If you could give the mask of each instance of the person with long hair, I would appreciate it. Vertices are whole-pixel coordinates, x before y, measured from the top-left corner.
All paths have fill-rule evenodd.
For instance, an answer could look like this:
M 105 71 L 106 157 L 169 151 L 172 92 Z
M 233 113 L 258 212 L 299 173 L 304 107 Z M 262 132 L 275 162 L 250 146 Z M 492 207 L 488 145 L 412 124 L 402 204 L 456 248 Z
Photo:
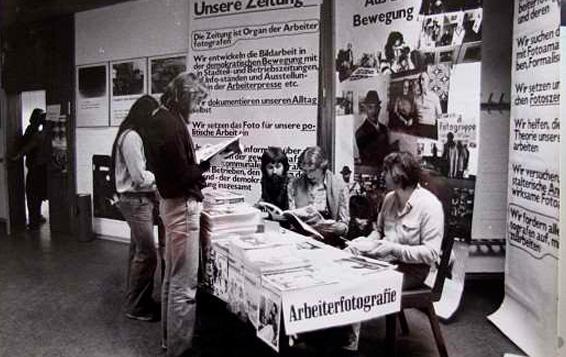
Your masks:
M 383 168 L 386 186 L 390 191 L 385 197 L 377 219 L 376 229 L 366 237 L 357 238 L 350 242 L 348 249 L 354 253 L 359 253 L 377 259 L 395 262 L 398 266 L 398 270 L 404 273 L 403 288 L 410 289 L 422 284 L 428 275 L 431 266 L 439 262 L 441 245 L 444 233 L 444 215 L 443 206 L 439 199 L 430 191 L 420 186 L 421 170 L 420 165 L 413 155 L 407 152 L 395 152 L 390 154 L 385 158 Z
M 201 190 L 206 184 L 202 173 L 210 167 L 210 162 L 197 163 L 193 141 L 187 126 L 191 112 L 197 109 L 207 96 L 208 90 L 198 77 L 192 73 L 185 72 L 180 74 L 169 83 L 160 99 L 161 104 L 158 110 L 154 113 L 148 151 L 148 160 L 155 174 L 160 200 L 160 215 L 165 227 L 166 234 L 165 255 L 165 271 L 162 286 L 161 306 L 162 338 L 162 347 L 167 350 L 167 356 L 180 356 L 190 352 L 193 346 L 197 304 L 196 297 L 198 280 L 200 219 L 203 196 Z
M 268 147 L 264 152 L 261 158 L 261 173 L 262 171 L 261 185 L 262 189 L 261 200 L 275 205 L 283 210 L 287 210 L 289 207 L 287 191 L 287 188 L 289 180 L 288 175 L 289 165 L 288 158 L 281 148 L 277 147 Z
M 144 148 L 147 137 L 147 129 L 152 119 L 152 112 L 158 108 L 158 103 L 152 96 L 144 95 L 135 102 L 120 126 L 112 147 L 112 159 L 116 190 L 119 196 L 118 207 L 130 227 L 130 251 L 128 265 L 126 297 L 126 314 L 128 318 L 144 321 L 156 320 L 157 306 L 152 297 L 154 274 L 157 264 L 157 252 L 155 247 L 153 229 L 153 212 L 156 201 L 155 196 L 156 191 L 154 174 L 148 170 Z

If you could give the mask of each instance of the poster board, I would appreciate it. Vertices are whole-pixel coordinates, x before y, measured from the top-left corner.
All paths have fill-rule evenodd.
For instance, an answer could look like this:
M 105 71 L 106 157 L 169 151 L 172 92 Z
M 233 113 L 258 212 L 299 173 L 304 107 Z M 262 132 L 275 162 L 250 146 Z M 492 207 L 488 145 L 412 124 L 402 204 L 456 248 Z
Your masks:
M 354 118 L 353 131 L 341 133 L 341 142 L 353 143 L 353 150 L 347 145 L 335 147 L 335 157 L 343 150 L 353 152 L 353 177 L 371 202 L 371 207 L 378 207 L 386 189 L 382 176 L 383 159 L 391 152 L 408 151 L 416 157 L 429 176 L 434 178 L 437 196 L 445 203 L 445 217 L 452 235 L 467 240 L 471 239 L 471 232 L 479 140 L 481 56 L 483 7 L 476 2 L 443 2 L 442 7 L 437 9 L 434 1 L 423 0 L 391 1 L 356 1 L 336 1 L 335 13 L 336 107 L 336 130 L 350 115 Z
M 76 87 L 77 109 L 77 127 L 101 127 L 108 126 L 108 107 L 109 103 L 108 66 L 107 62 L 97 64 L 84 65 L 76 67 Z
M 559 178 L 560 146 L 559 115 L 560 105 L 559 82 L 560 72 L 559 25 L 560 7 L 553 2 L 532 3 L 532 6 L 518 0 L 515 3 L 512 62 L 511 115 L 508 176 L 507 233 L 505 275 L 505 297 L 501 307 L 488 318 L 529 356 L 555 356 L 557 349 L 557 290 L 559 233 Z
M 154 96 L 158 101 L 168 83 L 180 73 L 185 71 L 187 58 L 186 53 L 176 54 L 151 57 L 148 60 L 148 68 L 149 94 Z
M 147 58 L 137 58 L 135 59 L 116 61 L 111 62 L 109 67 L 110 71 L 110 82 L 111 86 L 110 105 L 110 122 L 111 126 L 119 126 L 127 115 L 130 108 L 138 98 L 147 93 Z
M 189 129 L 197 146 L 218 141 L 241 133 L 244 152 L 225 161 L 221 168 L 213 166 L 206 176 L 207 182 L 210 186 L 245 194 L 250 202 L 257 201 L 260 195 L 260 158 L 267 146 L 280 146 L 288 157 L 292 172 L 296 172 L 296 158 L 305 147 L 316 145 L 318 102 L 320 7 L 319 0 L 309 0 L 298 2 L 266 3 L 238 2 L 232 7 L 218 0 L 205 2 L 192 0 L 189 4 L 189 41 L 188 70 L 196 73 L 209 88 L 209 95 L 198 110 L 192 113 Z

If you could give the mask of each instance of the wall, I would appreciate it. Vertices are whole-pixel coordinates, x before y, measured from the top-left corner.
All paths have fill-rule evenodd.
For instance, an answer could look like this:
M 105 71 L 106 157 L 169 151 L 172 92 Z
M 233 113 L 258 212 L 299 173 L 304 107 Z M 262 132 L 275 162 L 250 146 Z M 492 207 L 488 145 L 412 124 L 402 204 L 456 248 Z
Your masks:
M 87 64 L 133 58 L 186 52 L 188 47 L 187 43 L 188 0 L 140 0 L 75 14 L 75 62 L 77 66 Z M 118 128 L 103 127 L 105 128 L 76 128 L 76 139 L 77 192 L 92 194 L 92 154 L 110 154 L 111 146 Z M 125 222 L 94 218 L 94 231 L 99 234 L 125 238 L 130 234 Z

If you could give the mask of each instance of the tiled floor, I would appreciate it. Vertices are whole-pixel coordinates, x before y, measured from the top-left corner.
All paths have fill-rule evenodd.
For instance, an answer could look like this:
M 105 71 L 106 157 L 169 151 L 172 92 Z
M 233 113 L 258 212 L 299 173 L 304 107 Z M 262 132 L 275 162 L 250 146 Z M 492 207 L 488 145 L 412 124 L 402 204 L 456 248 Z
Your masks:
M 23 232 L 9 236 L 0 233 L 0 356 L 163 356 L 160 346 L 160 324 L 134 321 L 126 319 L 122 305 L 128 245 L 102 240 L 85 243 L 79 242 L 73 237 L 50 233 L 45 225 L 40 232 Z M 455 320 L 441 326 L 451 357 L 501 357 L 505 352 L 520 353 L 518 349 L 487 320 L 486 316 L 496 310 L 502 299 L 503 285 L 501 281 L 483 280 L 468 282 L 461 308 Z M 255 338 L 251 329 L 225 311 L 224 307 L 213 301 L 201 299 L 199 304 L 200 326 L 199 350 L 201 356 L 276 356 L 271 350 Z M 407 315 L 411 329 L 411 336 L 398 338 L 398 356 L 438 356 L 428 322 L 422 313 L 410 311 Z M 384 356 L 384 320 L 379 319 L 363 324 L 359 356 Z M 313 355 L 315 351 L 303 348 L 292 351 L 291 355 Z

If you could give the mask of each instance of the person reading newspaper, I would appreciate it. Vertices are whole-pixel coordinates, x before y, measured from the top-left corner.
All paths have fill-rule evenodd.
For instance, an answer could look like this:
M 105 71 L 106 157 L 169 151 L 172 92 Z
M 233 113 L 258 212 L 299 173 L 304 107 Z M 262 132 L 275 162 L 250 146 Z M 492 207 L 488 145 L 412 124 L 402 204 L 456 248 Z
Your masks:
M 346 236 L 348 229 L 349 216 L 348 199 L 348 189 L 341 177 L 333 174 L 328 168 L 328 160 L 321 147 L 316 146 L 306 148 L 300 155 L 298 159 L 298 165 L 301 171 L 300 175 L 291 181 L 288 188 L 289 210 L 293 212 L 320 234 L 325 243 L 335 246 L 343 246 L 344 242 L 342 238 Z
M 386 186 L 390 191 L 385 197 L 377 220 L 376 229 L 366 237 L 359 237 L 347 243 L 349 251 L 355 254 L 361 254 L 375 259 L 396 262 L 398 266 L 398 270 L 404 273 L 403 288 L 408 289 L 416 287 L 424 282 L 432 265 L 438 262 L 440 255 L 440 249 L 444 231 L 444 214 L 442 204 L 432 192 L 420 186 L 419 182 L 421 171 L 418 161 L 409 152 L 396 152 L 388 155 L 384 160 L 383 166 Z

